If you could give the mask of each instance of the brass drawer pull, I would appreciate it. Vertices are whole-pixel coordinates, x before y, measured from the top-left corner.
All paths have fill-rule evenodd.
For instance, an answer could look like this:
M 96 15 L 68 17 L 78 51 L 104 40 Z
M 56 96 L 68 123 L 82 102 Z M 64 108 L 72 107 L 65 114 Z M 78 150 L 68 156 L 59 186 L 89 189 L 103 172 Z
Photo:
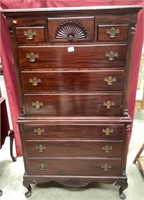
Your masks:
M 26 58 L 30 61 L 28 62 L 36 62 L 37 58 L 39 58 L 39 55 L 38 54 L 34 54 L 32 51 L 30 54 L 26 54 Z
M 116 77 L 109 76 L 109 77 L 104 79 L 105 82 L 107 82 L 107 85 L 110 85 L 108 86 L 113 85 L 113 82 L 116 82 Z
M 102 129 L 102 132 L 105 133 L 106 136 L 110 135 L 110 133 L 113 133 L 113 129 L 107 128 L 106 129 Z
M 108 37 L 111 39 L 117 38 L 115 37 L 120 34 L 120 30 L 113 27 L 111 28 L 106 30 L 106 34 L 110 36 Z
M 41 79 L 39 79 L 35 77 L 34 78 L 30 78 L 29 80 L 29 84 L 30 82 L 33 86 L 37 86 L 39 82 L 40 83 L 41 83 Z
M 110 109 L 112 108 L 110 107 L 115 105 L 115 103 L 110 101 L 109 99 L 108 101 L 103 103 L 104 106 L 106 106 L 106 109 Z
M 33 40 L 36 35 L 37 35 L 36 31 L 33 31 L 29 29 L 28 31 L 24 31 L 24 36 L 25 36 L 27 40 Z
M 46 146 L 40 144 L 39 146 L 36 146 L 36 151 L 37 149 L 39 153 L 43 153 L 46 148 Z
M 37 133 L 37 136 L 41 136 L 45 131 L 44 129 L 38 128 L 36 129 L 34 129 L 34 133 Z
M 43 163 L 41 163 L 37 166 L 41 169 L 40 170 L 44 171 L 42 170 L 44 170 L 48 167 L 47 164 Z
M 107 52 L 106 51 L 105 56 L 108 60 L 109 61 L 114 61 L 116 57 L 117 59 L 119 56 L 118 52 L 110 51 L 111 52 Z
M 111 170 L 112 166 L 109 164 L 103 164 L 105 165 L 101 165 L 101 168 L 105 171 L 109 171 L 110 168 Z
M 35 101 L 37 102 L 32 102 L 32 106 L 36 108 L 37 109 L 38 109 L 43 106 L 43 102 Z
M 105 153 L 110 153 L 108 152 L 112 151 L 112 146 L 109 146 L 107 145 L 102 147 L 102 151 L 105 151 Z

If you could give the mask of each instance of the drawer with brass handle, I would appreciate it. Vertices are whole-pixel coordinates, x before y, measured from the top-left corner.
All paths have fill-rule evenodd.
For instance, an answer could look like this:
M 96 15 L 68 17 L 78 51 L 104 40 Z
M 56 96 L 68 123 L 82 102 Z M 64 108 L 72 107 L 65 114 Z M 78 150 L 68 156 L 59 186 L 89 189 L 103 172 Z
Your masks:
M 127 24 L 125 25 L 126 24 L 122 25 L 117 25 L 113 24 L 115 25 L 98 25 L 98 41 L 112 41 L 110 42 L 115 41 L 126 41 L 128 40 L 128 36 L 129 26 Z
M 30 43 L 45 42 L 45 38 L 44 27 L 17 27 L 16 30 L 16 34 L 17 42 L 20 44 L 26 43 Z
M 75 45 L 72 47 L 68 45 L 66 46 L 41 46 L 33 47 L 29 46 L 25 47 L 23 46 L 19 46 L 18 51 L 19 49 L 20 65 L 21 67 L 25 69 L 29 69 L 29 67 L 36 69 L 37 68 L 41 70 L 43 69 L 50 68 L 73 68 L 77 67 L 78 68 L 99 67 L 123 67 L 125 66 L 126 52 L 126 45 L 101 45 L 96 46 L 86 45 Z M 72 51 L 69 51 L 69 48 L 72 48 Z
M 50 140 L 52 141 L 26 141 L 25 146 L 27 153 L 28 157 L 40 157 L 38 156 L 47 157 L 79 157 L 83 156 L 88 157 L 103 157 L 116 158 L 120 158 L 122 154 L 122 147 L 123 143 L 121 142 L 109 142 L 111 141 L 105 142 L 98 142 L 96 139 L 95 141 L 93 140 L 82 141 L 76 140 L 75 141 L 71 140 L 60 140 L 54 141 Z
M 32 115 L 61 116 L 98 116 L 96 115 L 103 116 L 108 116 L 112 115 L 114 116 L 118 116 L 122 114 L 122 94 L 120 93 L 105 94 L 99 93 L 90 93 L 85 94 L 81 93 L 77 94 L 78 93 L 62 94 L 64 93 L 60 94 L 56 94 L 30 95 L 25 95 L 26 115 Z
M 52 71 L 36 72 L 23 71 L 22 74 L 22 79 L 23 83 L 24 93 L 33 93 L 38 92 L 45 93 L 45 91 L 74 91 L 72 92 L 78 91 L 82 92 L 89 91 L 123 91 L 124 75 L 124 71 L 122 70 L 92 70 L 90 71 Z
M 64 121 L 59 124 L 56 121 L 53 125 L 52 122 L 45 122 L 41 123 L 40 121 L 35 122 L 37 123 L 26 124 L 26 123 L 22 125 L 22 128 L 24 136 L 26 140 L 58 140 L 56 139 L 63 140 L 64 137 L 67 140 L 108 140 L 118 140 L 123 141 L 124 124 L 119 124 L 115 122 L 115 124 L 111 124 L 103 122 L 100 123 L 90 124 L 90 122 L 79 122 L 81 123 L 77 124 L 74 122 L 70 123 L 70 122 L 65 123 Z
M 121 159 L 107 159 L 87 158 L 82 158 L 76 159 L 75 157 L 73 158 L 57 158 L 53 157 L 55 158 L 41 159 L 30 159 L 30 157 L 27 161 L 28 165 L 28 169 L 27 169 L 30 175 L 36 175 L 34 174 L 41 175 L 58 175 L 62 174 L 64 176 L 69 176 L 72 178 L 71 176 L 120 176 L 121 174 Z

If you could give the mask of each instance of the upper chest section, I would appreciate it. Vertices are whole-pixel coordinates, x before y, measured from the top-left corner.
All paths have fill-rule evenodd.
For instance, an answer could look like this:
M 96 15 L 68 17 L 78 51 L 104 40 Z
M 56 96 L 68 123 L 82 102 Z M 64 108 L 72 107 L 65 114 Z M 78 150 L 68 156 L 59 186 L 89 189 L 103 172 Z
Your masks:
M 16 12 L 10 15 L 10 12 L 8 19 L 10 29 L 13 31 L 15 38 L 16 43 L 19 45 L 35 45 L 33 44 L 42 45 L 63 45 L 67 44 L 70 45 L 77 44 L 84 45 L 88 43 L 122 43 L 127 43 L 129 36 L 133 31 L 133 26 L 136 22 L 136 10 L 126 9 L 117 9 L 113 8 L 113 9 L 78 9 L 74 9 L 64 10 L 66 9 L 56 10 L 41 11 Z

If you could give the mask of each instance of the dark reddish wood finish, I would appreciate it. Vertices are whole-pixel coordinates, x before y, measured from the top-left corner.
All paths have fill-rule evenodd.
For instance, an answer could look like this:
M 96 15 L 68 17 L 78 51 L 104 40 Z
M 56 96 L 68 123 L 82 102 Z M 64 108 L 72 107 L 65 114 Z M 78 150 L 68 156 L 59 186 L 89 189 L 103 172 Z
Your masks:
M 52 141 L 45 141 L 39 142 L 41 141 L 36 142 L 32 141 L 26 141 L 26 145 L 25 146 L 27 150 L 28 154 L 27 152 L 28 157 L 101 157 L 120 158 L 122 153 L 122 142 L 113 142 L 106 141 L 104 142 L 87 140 L 89 141 L 70 141 L 68 140 L 54 141 L 50 140 Z M 40 150 L 40 147 L 42 147 L 42 150 Z
M 42 26 L 40 27 L 17 27 L 16 30 L 16 35 L 17 41 L 19 44 L 24 43 L 30 43 L 45 42 L 44 27 Z M 33 37 L 34 38 L 30 40 L 28 39 L 27 38 L 24 34 L 24 33 L 29 31 L 30 29 L 33 33 L 34 31 L 36 35 Z
M 119 176 L 120 174 L 120 166 L 121 160 L 119 159 L 107 159 L 103 160 L 93 159 L 85 159 L 87 158 L 79 159 L 69 159 L 56 159 L 52 158 L 54 159 L 29 159 L 28 162 L 28 170 L 30 175 L 57 175 L 70 176 L 68 175 L 75 176 Z M 101 167 L 106 164 L 106 165 L 110 165 L 110 169 L 109 169 L 106 171 Z M 39 167 L 41 163 L 45 164 L 47 169 L 41 170 L 40 167 Z
M 110 42 L 115 41 L 126 41 L 128 38 L 128 29 L 129 29 L 128 25 L 118 25 L 112 24 L 114 25 L 99 25 L 98 28 L 98 41 L 112 41 Z M 117 30 L 119 30 L 119 33 L 114 36 L 116 37 L 112 38 L 109 38 L 111 37 L 107 34 L 107 30 L 111 30 L 109 29 L 114 28 Z
M 26 95 L 25 98 L 25 104 L 26 106 L 25 115 L 38 115 L 44 116 L 42 115 L 51 116 L 119 116 L 121 115 L 122 95 L 121 93 L 103 94 L 105 93 L 91 93 L 79 94 L 74 93 L 70 94 L 60 94 L 40 95 Z M 109 102 L 114 103 L 108 110 L 107 107 L 103 104 Z M 38 102 L 43 105 L 38 108 L 36 108 L 33 104 L 35 103 Z
M 70 46 L 35 46 L 36 47 L 26 46 L 28 47 L 20 46 L 19 48 L 20 66 L 25 69 L 29 68 L 33 68 L 34 69 L 42 67 L 49 68 L 58 68 L 67 67 L 71 68 L 76 67 L 82 68 L 91 67 L 113 67 L 117 66 L 123 67 L 125 66 L 126 52 L 126 45 L 116 45 L 118 46 L 112 45 L 102 45 L 98 46 L 88 45 L 73 45 L 74 50 L 73 52 L 69 52 L 68 48 L 72 47 Z M 105 56 L 106 52 L 110 53 L 108 52 L 113 51 L 114 53 L 118 52 L 118 57 L 114 58 L 114 61 L 109 61 L 107 57 Z M 38 55 L 38 58 L 36 58 L 35 62 L 31 62 L 26 58 L 27 54 L 31 54 L 29 53 L 33 53 Z
M 33 93 L 37 92 L 42 93 L 46 93 L 46 91 L 50 92 L 54 91 L 58 91 L 64 92 L 69 91 L 73 92 L 77 91 L 81 92 L 96 91 L 122 91 L 124 87 L 124 72 L 119 70 L 120 71 L 112 70 L 106 70 L 100 71 L 102 70 L 92 71 L 94 70 L 88 71 L 80 71 L 76 70 L 78 71 L 68 71 L 70 72 L 64 71 L 58 71 L 52 72 L 54 71 L 46 72 L 31 72 L 27 71 L 22 73 L 22 79 L 24 87 L 24 93 Z M 110 77 L 115 80 L 109 86 L 108 82 L 104 79 L 107 79 Z M 41 79 L 40 80 L 37 84 L 38 85 L 33 85 L 32 81 L 30 81 L 34 79 L 32 78 L 37 78 L 37 80 Z
M 59 124 L 47 125 L 47 123 L 43 124 L 39 122 L 36 123 L 26 124 L 23 125 L 23 130 L 24 136 L 26 140 L 65 140 L 73 140 L 71 141 L 79 140 L 83 141 L 84 140 L 93 140 L 97 139 L 102 140 L 118 140 L 122 141 L 124 136 L 124 125 L 122 124 L 104 124 L 104 121 L 103 124 L 97 123 L 99 124 L 89 124 L 89 122 L 78 124 L 73 124 L 69 123 L 67 124 L 63 123 Z M 35 130 L 39 129 L 38 128 L 42 129 L 44 131 L 40 134 L 38 134 Z M 111 130 L 110 133 L 105 133 L 104 130 L 105 130 L 107 129 Z
M 132 42 L 137 18 L 137 14 L 141 7 L 137 6 L 126 6 L 121 7 L 98 7 L 78 8 L 15 10 L 8 10 L 3 12 L 7 17 L 8 24 L 11 32 L 14 55 L 18 80 L 19 94 L 21 106 L 21 116 L 18 121 L 20 129 L 24 158 L 25 172 L 23 184 L 29 191 L 25 194 L 28 198 L 31 194 L 31 188 L 30 184 L 34 182 L 40 183 L 52 181 L 56 181 L 70 187 L 83 187 L 95 181 L 107 183 L 115 183 L 120 186 L 120 197 L 124 199 L 123 190 L 127 188 L 127 178 L 125 173 L 128 147 L 128 134 L 131 121 L 128 114 L 127 101 L 129 83 L 130 65 L 132 46 Z M 24 35 L 27 30 L 35 31 L 36 33 L 33 39 L 28 41 Z M 106 104 L 113 104 L 107 107 Z M 109 85 L 106 80 L 109 79 Z
M 48 18 L 48 28 L 49 32 L 48 30 L 49 40 L 51 42 L 69 42 L 68 39 L 69 38 L 61 39 L 63 38 L 59 39 L 58 40 L 55 36 L 55 33 L 58 26 L 65 21 L 67 22 L 71 21 L 81 23 L 79 24 L 86 28 L 87 36 L 86 38 L 75 38 L 74 37 L 73 42 L 88 41 L 93 41 L 94 39 L 94 17 L 92 16 L 90 17 L 75 17 L 53 18 Z M 71 27 L 70 33 L 74 32 L 72 31 L 73 27 Z

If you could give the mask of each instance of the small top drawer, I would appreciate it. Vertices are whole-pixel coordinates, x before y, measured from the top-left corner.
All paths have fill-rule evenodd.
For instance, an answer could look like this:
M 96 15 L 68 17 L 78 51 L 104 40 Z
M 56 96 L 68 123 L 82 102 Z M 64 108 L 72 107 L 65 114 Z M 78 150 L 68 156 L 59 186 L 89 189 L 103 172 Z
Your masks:
M 16 27 L 16 32 L 17 42 L 20 43 L 32 43 L 41 42 L 45 42 L 44 31 L 44 27 L 42 26 L 38 27 Z
M 48 23 L 49 41 L 52 42 L 69 42 L 88 41 L 92 41 L 94 38 L 94 17 L 69 17 L 65 18 L 48 18 Z
M 98 25 L 98 41 L 126 41 L 128 38 L 128 25 Z

